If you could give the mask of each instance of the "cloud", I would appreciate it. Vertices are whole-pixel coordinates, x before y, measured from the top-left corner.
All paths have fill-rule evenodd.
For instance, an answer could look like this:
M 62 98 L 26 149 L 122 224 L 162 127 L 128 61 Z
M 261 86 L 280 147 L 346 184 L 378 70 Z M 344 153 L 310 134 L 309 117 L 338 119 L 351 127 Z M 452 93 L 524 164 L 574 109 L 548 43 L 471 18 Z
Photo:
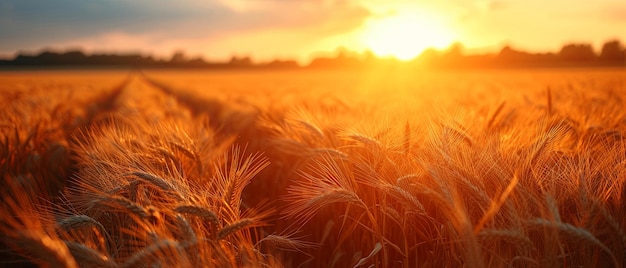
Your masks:
M 280 25 L 275 25 L 284 28 L 306 28 L 309 30 L 318 31 L 317 34 L 328 34 L 345 32 L 351 30 L 360 26 L 366 19 L 373 14 L 365 7 L 348 4 L 344 2 L 335 2 L 337 3 L 323 5 L 321 4 L 313 6 L 307 5 L 294 6 L 292 10 L 285 10 L 281 17 Z
M 346 44 L 335 41 L 343 39 L 343 35 L 361 26 L 366 19 L 373 15 L 366 7 L 347 1 L 309 0 L 284 1 L 280 0 L 242 0 L 236 5 L 215 1 L 190 0 L 176 5 L 174 1 L 122 0 L 110 0 L 106 3 L 95 0 L 90 4 L 76 0 L 58 0 L 58 8 L 51 5 L 35 5 L 36 1 L 26 0 L 18 4 L 0 5 L 0 21 L 7 20 L 20 27 L 9 27 L 7 23 L 0 25 L 0 39 L 8 41 L 0 43 L 0 54 L 10 55 L 18 51 L 36 52 L 44 48 L 62 50 L 69 48 L 80 48 L 90 53 L 113 52 L 117 53 L 132 52 L 149 53 L 158 57 L 168 58 L 174 50 L 184 49 L 189 55 L 200 55 L 210 59 L 223 60 L 233 55 L 249 55 L 260 60 L 268 60 L 275 57 L 303 59 L 310 51 L 333 49 L 337 46 Z M 63 5 L 72 5 L 66 10 Z
M 356 28 L 370 15 L 366 8 L 347 1 L 337 0 L 297 0 L 293 1 L 273 0 L 212 0 L 208 1 L 196 0 L 179 1 L 169 0 L 158 1 L 148 0 L 61 0 L 51 1 L 29 0 L 2 0 L 0 4 L 0 35 L 0 51 L 16 50 L 27 47 L 66 43 L 70 40 L 82 40 L 86 42 L 100 38 L 125 34 L 129 36 L 149 36 L 159 42 L 169 40 L 199 40 L 216 39 L 223 35 L 248 34 L 257 31 L 279 30 L 288 32 L 298 30 L 327 35 L 338 34 Z
M 91 1 L 73 0 L 41 1 L 33 0 L 8 1 L 9 11 L 1 13 L 4 20 L 9 20 L 20 27 L 0 26 L 0 36 L 5 37 L 20 38 L 35 34 L 42 34 L 46 36 L 62 35 L 60 36 L 90 34 L 121 30 L 131 33 L 135 33 L 166 28 L 170 28 L 188 20 L 200 17 L 210 18 L 203 21 L 210 21 L 215 23 L 229 16 L 228 11 L 208 7 L 203 10 L 198 10 L 194 6 L 180 5 L 174 5 L 173 1 L 161 1 L 154 3 L 143 0 L 132 1 L 124 0 L 95 0 Z

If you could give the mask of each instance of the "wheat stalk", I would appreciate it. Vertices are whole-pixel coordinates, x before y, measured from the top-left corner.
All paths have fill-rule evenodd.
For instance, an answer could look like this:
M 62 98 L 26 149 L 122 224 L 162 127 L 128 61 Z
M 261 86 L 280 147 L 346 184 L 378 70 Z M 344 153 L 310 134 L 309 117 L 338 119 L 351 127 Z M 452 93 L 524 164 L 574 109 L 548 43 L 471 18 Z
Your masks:
M 497 108 L 490 118 L 487 124 L 487 128 L 490 129 L 492 128 L 493 123 L 494 123 L 496 118 L 502 110 L 506 102 L 504 100 Z
M 72 229 L 80 228 L 84 227 L 95 228 L 98 233 L 99 242 L 105 246 L 105 250 L 109 248 L 109 243 L 113 241 L 112 238 L 102 224 L 94 219 L 86 215 L 73 215 L 68 217 L 57 222 L 57 228 L 63 229 L 66 233 L 67 232 Z
M 297 120 L 298 123 L 306 129 L 312 134 L 318 138 L 318 139 L 323 140 L 325 135 L 324 134 L 322 130 L 318 127 L 310 122 L 303 120 Z
M 371 149 L 376 150 L 383 148 L 382 144 L 377 140 L 368 136 L 358 133 L 353 133 L 348 135 L 347 136 L 347 137 L 355 141 L 357 141 L 369 148 Z
M 612 259 L 615 265 L 618 265 L 619 263 L 610 249 L 600 241 L 589 231 L 583 228 L 577 227 L 567 223 L 557 222 L 552 221 L 545 219 L 540 218 L 536 218 L 525 222 L 531 227 L 544 227 L 553 228 L 558 230 L 568 235 L 576 241 L 579 242 L 586 242 L 590 244 L 598 247 L 606 252 Z
M 91 267 L 101 267 L 114 268 L 119 267 L 117 263 L 106 256 L 83 244 L 71 241 L 64 241 L 65 244 L 78 263 L 82 266 Z
M 196 153 L 192 149 L 175 142 L 169 142 L 169 144 L 180 151 L 188 157 L 196 162 L 197 167 L 198 171 L 198 175 L 202 175 L 204 169 L 200 156 Z
M 194 215 L 202 218 L 210 223 L 210 233 L 214 238 L 217 234 L 217 229 L 220 225 L 220 221 L 216 213 L 212 211 L 202 207 L 191 205 L 183 205 L 176 208 L 173 210 L 179 213 L 184 213 Z
M 265 237 L 258 242 L 255 246 L 263 245 L 269 248 L 274 249 L 278 249 L 288 251 L 296 251 L 304 253 L 303 249 L 315 247 L 313 243 L 299 241 L 288 236 L 282 235 L 276 235 L 272 234 Z
M 104 227 L 101 223 L 90 217 L 86 215 L 72 215 L 57 222 L 57 226 L 62 229 L 66 230 L 78 228 L 83 227 L 96 227 L 100 232 L 105 233 L 106 231 Z
M 338 158 L 343 160 L 347 160 L 349 159 L 349 155 L 339 150 L 332 148 L 313 148 L 315 149 L 311 149 L 311 153 L 314 154 L 318 154 L 334 156 Z
M 460 129 L 456 127 L 452 127 L 447 125 L 444 125 L 442 131 L 446 134 L 452 134 L 453 137 L 455 137 L 459 138 L 464 141 L 467 145 L 472 146 L 475 144 L 473 138 L 468 135 L 465 130 Z
M 413 173 L 409 174 L 403 175 L 397 178 L 396 179 L 396 185 L 400 186 L 400 187 L 409 185 L 410 181 L 422 178 L 425 175 L 416 173 Z
M 500 208 L 508 198 L 516 186 L 519 180 L 517 174 L 515 174 L 507 186 L 498 199 L 491 203 L 489 208 L 481 218 L 478 223 L 474 228 L 474 234 L 478 234 L 485 224 L 492 218 L 496 215 Z
M 603 207 L 598 207 L 600 208 L 600 212 L 605 218 L 612 231 L 616 234 L 619 239 L 618 240 L 623 251 L 621 256 L 626 256 L 626 235 L 623 228 L 620 227 L 620 225 L 614 217 Z
M 176 221 L 176 225 L 178 229 L 182 234 L 183 239 L 188 243 L 193 243 L 197 242 L 197 237 L 195 232 L 193 228 L 189 223 L 184 217 L 180 215 L 176 215 L 175 219 Z
M 478 239 L 494 239 L 503 240 L 510 244 L 511 244 L 522 250 L 527 251 L 531 249 L 533 245 L 530 239 L 526 236 L 519 232 L 512 230 L 485 229 L 482 229 L 478 234 Z
M 546 88 L 547 104 L 547 110 L 548 114 L 552 114 L 553 107 L 552 103 L 552 99 L 551 88 L 549 86 Z
M 159 257 L 164 258 L 163 261 L 166 258 L 174 257 L 167 254 L 170 253 L 174 253 L 180 257 L 184 250 L 176 241 L 170 240 L 161 240 L 146 248 L 136 253 L 129 258 L 121 267 L 126 268 L 131 268 L 141 266 L 155 262 L 160 260 Z
M 65 244 L 42 233 L 31 230 L 23 230 L 11 235 L 10 243 L 15 245 L 22 249 L 26 250 L 34 256 L 33 259 L 42 261 L 52 267 L 56 267 L 75 268 L 79 267 L 78 265 Z
M 121 196 L 106 196 L 101 199 L 96 201 L 98 203 L 103 205 L 110 206 L 118 208 L 120 207 L 125 209 L 135 215 L 143 219 L 148 219 L 152 215 L 141 205 Z
M 193 205 L 182 205 L 175 208 L 174 211 L 180 213 L 184 213 L 194 215 L 200 217 L 209 221 L 209 222 L 215 226 L 220 226 L 219 219 L 216 213 L 212 211 L 205 208 Z
M 243 218 L 231 224 L 225 226 L 217 233 L 216 240 L 222 240 L 229 236 L 230 235 L 243 229 L 249 227 L 255 223 L 255 220 L 251 218 Z
M 176 192 L 176 188 L 170 183 L 158 176 L 153 174 L 141 171 L 136 171 L 134 172 L 128 173 L 123 176 L 134 176 L 140 179 L 145 182 L 156 186 L 160 189 L 166 192 Z
M 407 120 L 405 125 L 404 134 L 404 138 L 403 142 L 404 152 L 405 154 L 409 154 L 410 153 L 411 145 L 411 129 L 409 123 L 409 121 Z
M 404 206 L 407 210 L 415 212 L 421 215 L 426 215 L 425 212 L 426 210 L 422 203 L 414 196 L 405 190 L 398 186 L 392 185 L 386 185 L 382 188 L 392 196 L 400 200 L 400 201 Z
M 377 254 L 383 247 L 381 243 L 379 242 L 377 243 L 376 243 L 374 247 L 368 256 L 365 257 L 360 259 L 353 267 L 354 268 L 359 267 L 365 264 Z

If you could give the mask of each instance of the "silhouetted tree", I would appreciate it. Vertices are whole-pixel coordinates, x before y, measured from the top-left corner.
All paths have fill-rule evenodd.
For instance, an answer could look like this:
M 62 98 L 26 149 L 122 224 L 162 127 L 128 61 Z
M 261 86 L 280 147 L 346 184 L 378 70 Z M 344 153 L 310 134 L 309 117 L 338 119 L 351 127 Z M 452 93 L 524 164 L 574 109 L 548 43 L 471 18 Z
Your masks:
M 440 56 L 440 52 L 434 48 L 431 47 L 424 50 L 422 52 L 417 58 L 417 60 L 423 62 L 428 63 L 437 60 Z
M 170 61 L 174 63 L 181 63 L 187 61 L 184 51 L 180 50 L 174 52 Z
M 361 68 L 365 67 L 365 61 L 359 54 L 344 47 L 338 47 L 335 51 L 336 56 L 332 58 L 328 57 L 320 57 L 314 58 L 308 66 L 308 67 L 313 68 Z
M 197 57 L 190 60 L 185 64 L 190 67 L 202 67 L 206 65 L 206 63 L 202 57 Z
M 528 54 L 524 52 L 520 51 L 514 49 L 509 46 L 505 46 L 505 47 L 501 49 L 500 53 L 498 55 L 499 60 L 503 61 L 504 62 L 514 62 L 522 60 L 526 58 Z
M 596 59 L 596 56 L 591 45 L 589 44 L 568 44 L 563 46 L 559 54 L 560 58 L 566 61 L 592 61 Z
M 85 64 L 87 61 L 87 57 L 83 52 L 78 50 L 73 50 L 75 51 L 69 51 L 64 53 L 59 56 L 59 58 L 69 64 Z
M 456 43 L 451 44 L 448 49 L 447 49 L 445 54 L 449 57 L 457 58 L 462 56 L 464 51 L 464 47 L 462 43 L 458 42 L 454 42 Z
M 438 60 L 439 61 L 438 65 L 446 67 L 456 67 L 465 65 L 464 60 L 463 51 L 464 49 L 461 43 L 456 42 L 448 47 L 440 56 Z
M 607 42 L 603 45 L 599 59 L 604 60 L 602 61 L 620 62 L 624 62 L 626 59 L 626 55 L 624 49 L 619 40 L 613 40 Z
M 233 56 L 228 64 L 229 66 L 236 67 L 248 67 L 253 65 L 252 61 L 250 57 L 239 57 Z
M 376 62 L 378 58 L 377 57 L 374 52 L 368 49 L 369 50 L 365 50 L 362 54 L 362 57 L 365 63 L 372 64 L 370 63 Z
M 626 50 L 619 40 L 610 40 L 603 44 L 599 56 L 595 52 L 590 44 L 565 44 L 558 53 L 531 53 L 506 46 L 496 54 L 463 54 L 464 46 L 460 43 L 454 43 L 448 49 L 441 51 L 431 48 L 425 50 L 410 62 L 410 66 L 442 68 L 484 68 L 553 67 L 576 66 L 626 66 Z M 295 60 L 276 60 L 260 64 L 254 63 L 250 57 L 233 57 L 227 62 L 208 62 L 200 58 L 188 58 L 182 50 L 175 51 L 170 59 L 161 60 L 139 54 L 86 54 L 79 50 L 71 50 L 67 52 L 43 51 L 38 54 L 20 53 L 11 60 L 0 60 L 0 67 L 21 66 L 104 66 L 116 68 L 125 66 L 155 68 L 171 67 L 178 68 L 237 69 L 255 69 L 270 68 L 278 69 L 301 68 Z M 392 57 L 380 57 L 371 51 L 365 51 L 359 54 L 344 47 L 340 47 L 335 50 L 335 55 L 316 58 L 305 67 L 314 68 L 339 68 L 356 69 L 376 67 L 388 68 L 405 66 L 405 64 Z
M 294 60 L 274 60 L 270 62 L 265 64 L 261 67 L 267 68 L 276 69 L 292 69 L 297 68 L 299 67 L 298 63 Z

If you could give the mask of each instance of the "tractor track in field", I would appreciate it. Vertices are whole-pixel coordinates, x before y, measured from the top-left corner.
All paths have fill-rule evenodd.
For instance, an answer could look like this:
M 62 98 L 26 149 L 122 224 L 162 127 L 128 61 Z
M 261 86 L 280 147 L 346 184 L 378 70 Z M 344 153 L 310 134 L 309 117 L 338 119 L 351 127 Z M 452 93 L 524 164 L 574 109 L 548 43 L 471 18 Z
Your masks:
M 279 196 L 284 193 L 289 180 L 284 177 L 294 171 L 285 172 L 285 159 L 290 159 L 294 157 L 275 150 L 275 144 L 273 140 L 273 135 L 259 124 L 262 111 L 255 109 L 242 109 L 235 104 L 231 105 L 230 103 L 214 98 L 208 97 L 188 89 L 171 86 L 147 75 L 141 73 L 136 76 L 137 81 L 144 86 L 173 98 L 179 104 L 190 112 L 193 117 L 208 116 L 211 130 L 218 139 L 227 139 L 234 137 L 232 146 L 246 148 L 248 153 L 261 153 L 268 158 L 270 165 L 261 171 L 244 190 L 243 198 L 245 203 L 252 204 L 262 202 L 263 199 L 278 200 Z M 267 185 L 274 185 L 269 189 Z
M 139 71 L 134 71 L 127 74 L 125 78 L 108 89 L 100 89 L 96 92 L 82 92 L 80 96 L 70 94 L 68 100 L 59 100 L 68 107 L 65 117 L 57 117 L 57 111 L 49 111 L 49 120 L 58 126 L 54 131 L 58 132 L 53 139 L 36 139 L 38 135 L 42 137 L 49 134 L 35 125 L 29 126 L 32 138 L 40 150 L 34 153 L 25 147 L 20 153 L 10 152 L 9 147 L 3 153 L 20 166 L 30 165 L 42 169 L 36 172 L 43 174 L 58 174 L 46 181 L 46 188 L 60 190 L 72 183 L 71 179 L 78 173 L 79 167 L 74 156 L 77 144 L 92 142 L 90 138 L 98 128 L 119 122 L 123 124 L 133 124 L 132 117 L 152 117 L 155 123 L 162 119 L 167 120 L 169 115 L 181 118 L 208 118 L 208 127 L 218 140 L 232 140 L 232 145 L 246 148 L 251 152 L 260 152 L 271 154 L 270 145 L 268 141 L 269 136 L 258 124 L 260 112 L 242 111 L 217 98 L 208 97 L 193 91 L 174 87 L 161 82 L 156 78 L 150 77 Z M 30 170 L 14 170 L 14 175 L 18 176 Z M 279 170 L 273 170 L 268 173 L 277 173 Z M 22 143 L 29 143 L 30 137 Z M 14 148 L 22 148 L 17 144 Z M 53 169 L 57 172 L 47 172 Z M 18 143 L 21 137 L 17 137 Z M 273 176 L 267 173 L 267 177 Z

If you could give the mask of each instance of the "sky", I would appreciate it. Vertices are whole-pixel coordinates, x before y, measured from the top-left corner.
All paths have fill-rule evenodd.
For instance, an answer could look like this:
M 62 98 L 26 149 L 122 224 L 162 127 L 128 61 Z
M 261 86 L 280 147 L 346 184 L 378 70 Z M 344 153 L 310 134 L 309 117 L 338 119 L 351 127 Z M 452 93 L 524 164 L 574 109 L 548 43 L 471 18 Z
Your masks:
M 183 51 L 190 57 L 200 56 L 208 60 L 226 60 L 233 56 L 250 56 L 258 62 L 273 59 L 294 59 L 304 61 L 323 52 L 333 52 L 340 46 L 354 51 L 373 50 L 376 54 L 413 57 L 427 47 L 444 48 L 455 42 L 461 42 L 468 51 L 497 52 L 503 45 L 530 51 L 557 51 L 565 43 L 579 42 L 590 43 L 598 50 L 603 42 L 613 39 L 620 39 L 626 42 L 626 0 L 449 0 L 427 1 L 351 0 L 0 0 L 0 57 L 12 57 L 20 52 L 38 52 L 44 49 L 63 50 L 78 48 L 90 53 L 141 53 L 167 58 L 177 51 Z

